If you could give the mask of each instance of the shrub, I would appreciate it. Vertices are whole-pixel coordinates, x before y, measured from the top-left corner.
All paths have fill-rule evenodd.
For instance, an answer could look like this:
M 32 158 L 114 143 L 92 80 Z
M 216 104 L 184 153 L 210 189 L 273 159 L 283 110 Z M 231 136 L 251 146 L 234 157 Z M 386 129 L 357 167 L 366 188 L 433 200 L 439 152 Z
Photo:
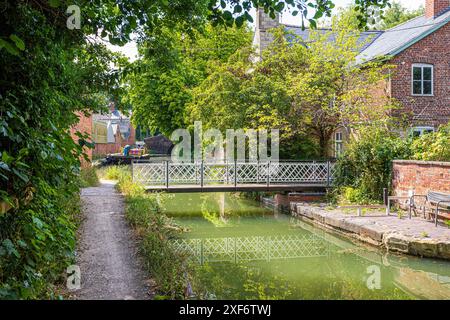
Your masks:
M 439 127 L 438 131 L 433 133 L 425 134 L 414 140 L 412 144 L 412 158 L 416 160 L 433 161 L 450 161 L 450 121 L 447 125 Z
M 85 167 L 87 168 L 82 168 L 80 172 L 80 186 L 81 188 L 92 187 L 98 186 L 99 182 L 96 169 L 93 167 Z
M 0 216 L 0 299 L 29 299 L 44 298 L 51 299 L 55 298 L 55 283 L 62 283 L 65 268 L 74 262 L 75 234 L 79 220 L 80 204 L 79 194 L 68 186 L 55 191 L 45 183 L 39 186 L 40 191 L 27 207 Z
M 125 177 L 129 177 L 131 181 L 131 166 L 123 165 L 112 165 L 114 166 L 109 166 L 100 168 L 97 172 L 97 173 L 99 177 L 104 179 L 120 181 L 121 179 Z
M 351 202 L 368 203 L 375 201 L 381 201 L 383 188 L 389 188 L 391 184 L 392 160 L 397 159 L 408 159 L 410 156 L 410 143 L 398 134 L 386 127 L 371 127 L 373 126 L 360 129 L 356 138 L 351 140 L 347 146 L 343 156 L 338 159 L 336 169 L 336 185 L 342 187 L 350 187 L 353 189 L 343 189 L 345 198 Z

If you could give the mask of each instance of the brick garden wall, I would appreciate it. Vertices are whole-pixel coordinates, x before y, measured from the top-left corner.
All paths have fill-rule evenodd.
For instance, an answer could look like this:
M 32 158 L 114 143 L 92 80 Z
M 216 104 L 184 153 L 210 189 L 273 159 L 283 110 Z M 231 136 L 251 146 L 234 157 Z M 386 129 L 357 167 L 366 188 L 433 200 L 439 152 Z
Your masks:
M 391 83 L 391 89 L 392 97 L 398 100 L 403 107 L 397 111 L 400 115 L 406 115 L 412 121 L 414 125 L 425 125 L 436 126 L 450 122 L 450 22 L 448 24 L 413 45 L 393 58 L 389 63 L 398 66 L 393 72 Z M 412 82 L 412 63 L 417 63 L 432 64 L 434 67 L 434 96 L 412 96 L 411 82 Z M 409 116 L 412 114 L 416 115 L 413 117 Z
M 450 162 L 411 161 L 407 160 L 396 160 L 393 164 L 393 194 L 397 196 L 408 196 L 409 190 L 414 190 L 414 194 L 425 194 L 429 191 L 437 191 L 450 193 Z
M 290 203 L 295 202 L 310 202 L 323 201 L 324 199 L 325 193 L 309 192 L 304 192 L 306 193 L 277 194 L 274 196 L 274 200 L 273 204 L 279 209 L 284 210 L 290 210 Z

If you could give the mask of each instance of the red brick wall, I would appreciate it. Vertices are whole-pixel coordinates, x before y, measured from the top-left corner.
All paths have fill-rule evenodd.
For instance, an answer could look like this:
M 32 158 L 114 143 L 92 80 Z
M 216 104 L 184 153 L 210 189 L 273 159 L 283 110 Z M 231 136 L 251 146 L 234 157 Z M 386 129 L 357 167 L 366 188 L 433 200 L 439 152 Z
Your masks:
M 99 143 L 95 145 L 95 149 L 93 150 L 93 154 L 98 155 L 105 155 L 115 153 L 120 153 L 122 148 L 127 145 L 133 145 L 136 141 L 135 130 L 132 125 L 131 128 L 131 132 L 129 138 L 125 140 L 123 140 L 119 132 L 116 136 L 116 142 L 114 143 Z
M 90 137 L 92 134 L 92 116 L 86 116 L 82 113 L 78 112 L 79 113 L 76 113 L 79 118 L 80 119 L 78 124 L 72 128 L 71 128 L 70 132 L 72 137 L 77 142 L 79 138 L 75 134 L 76 132 L 80 132 L 84 134 L 88 134 Z M 88 157 L 91 161 L 92 159 L 92 153 L 93 155 L 92 149 L 84 147 L 84 152 Z M 81 165 L 82 167 L 86 167 L 90 165 L 89 161 L 88 163 L 83 157 L 79 160 L 81 160 Z
M 276 206 L 283 206 L 289 208 L 291 202 L 310 202 L 321 201 L 324 199 L 324 195 L 311 193 L 307 193 L 303 195 L 299 193 L 295 193 L 297 194 L 287 194 L 289 195 L 281 194 L 276 194 L 274 197 L 274 202 Z
M 392 59 L 389 63 L 397 65 L 391 80 L 391 87 L 392 97 L 398 100 L 403 105 L 402 109 L 397 111 L 402 115 L 409 115 L 413 112 L 415 119 L 409 116 L 408 119 L 412 121 L 414 125 L 427 125 L 436 126 L 440 124 L 444 124 L 450 121 L 450 23 L 436 31 L 410 47 Z M 434 65 L 434 96 L 412 96 L 411 84 L 412 80 L 411 71 L 413 63 L 424 63 Z
M 430 191 L 450 192 L 450 162 L 438 162 L 418 161 L 396 160 L 393 164 L 393 194 L 397 196 L 408 196 L 409 190 L 414 190 L 414 194 L 425 194 Z
M 438 15 L 447 9 L 450 5 L 450 0 L 426 0 L 425 11 L 425 16 L 428 18 L 432 18 Z

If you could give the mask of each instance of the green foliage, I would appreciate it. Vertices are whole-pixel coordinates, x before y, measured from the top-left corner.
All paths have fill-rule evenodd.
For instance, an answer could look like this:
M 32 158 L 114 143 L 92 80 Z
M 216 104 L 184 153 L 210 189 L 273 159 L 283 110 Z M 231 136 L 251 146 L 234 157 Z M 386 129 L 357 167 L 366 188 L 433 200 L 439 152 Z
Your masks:
M 412 144 L 412 151 L 413 153 L 412 158 L 417 160 L 432 161 L 450 161 L 450 122 L 448 124 L 439 128 L 436 132 L 425 134 L 415 139 Z
M 392 160 L 399 159 L 410 159 L 428 161 L 450 161 L 450 123 L 439 128 L 436 132 L 423 135 L 417 138 L 411 139 L 402 137 L 388 126 L 373 126 L 359 129 L 345 147 L 345 153 L 337 160 L 336 175 L 336 189 L 333 194 L 334 199 L 342 203 L 350 202 L 351 203 L 368 204 L 382 200 L 382 194 L 383 188 L 390 188 L 392 177 Z
M 336 202 L 342 205 L 349 204 L 373 204 L 377 203 L 379 199 L 375 200 L 361 188 L 356 188 L 348 186 L 343 186 L 345 187 L 340 187 L 332 191 L 332 202 Z
M 186 127 L 185 118 L 185 106 L 191 101 L 191 90 L 197 86 L 209 73 L 209 69 L 216 64 L 224 61 L 239 48 L 251 44 L 251 34 L 248 28 L 230 28 L 218 27 L 214 28 L 209 24 L 201 31 L 197 31 L 188 36 L 184 29 L 162 28 L 160 33 L 148 39 L 140 48 L 143 58 L 135 63 L 133 67 L 134 72 L 130 73 L 127 79 L 130 87 L 127 97 L 125 101 L 133 105 L 133 120 L 135 124 L 148 127 L 153 131 L 157 130 L 169 136 L 173 130 L 182 127 Z
M 19 213 L 0 215 L 0 299 L 29 299 L 44 298 L 51 299 L 55 298 L 53 284 L 64 280 L 62 271 L 68 265 L 74 262 L 75 231 L 79 220 L 80 205 L 79 196 L 68 187 L 61 187 L 57 192 L 43 181 L 38 187 L 40 191 L 32 202 Z
M 101 178 L 104 178 L 110 180 L 115 180 L 119 181 L 120 180 L 124 180 L 128 177 L 131 177 L 131 168 L 128 166 L 108 166 L 108 167 L 100 169 L 99 174 Z
M 85 167 L 87 168 L 82 168 L 80 172 L 80 187 L 82 188 L 93 187 L 98 186 L 99 182 L 98 176 L 97 175 L 97 171 L 95 167 Z
M 89 48 L 102 48 L 96 45 L 90 46 L 80 41 L 77 35 L 64 37 L 64 33 L 59 33 L 53 18 L 22 1 L 14 2 L 0 2 L 3 24 L 1 36 L 13 31 L 15 36 L 11 38 L 21 50 L 18 54 L 13 54 L 8 50 L 0 50 L 0 80 L 1 84 L 0 93 L 0 201 L 14 205 L 12 209 L 0 215 L 0 239 L 2 256 L 0 260 L 0 298 L 52 298 L 50 290 L 53 283 L 63 275 L 64 267 L 71 263 L 75 242 L 75 226 L 72 217 L 79 209 L 72 205 L 77 194 L 79 184 L 77 175 L 82 147 L 88 144 L 88 137 L 78 133 L 76 142 L 72 139 L 69 128 L 78 121 L 75 111 L 84 111 L 87 104 L 95 108 L 97 100 L 88 93 L 98 90 L 108 77 L 105 73 L 107 69 L 99 57 L 90 59 Z
M 303 1 L 287 0 L 245 0 L 241 1 L 231 0 L 223 0 L 219 1 L 213 0 L 209 2 L 209 18 L 214 25 L 221 24 L 230 26 L 236 25 L 241 26 L 245 21 L 254 22 L 250 14 L 250 10 L 260 7 L 274 20 L 276 16 L 276 13 L 280 13 L 285 9 L 290 11 L 294 17 L 298 15 L 304 28 L 307 22 L 312 28 L 316 27 L 318 19 L 331 16 L 331 12 L 335 5 L 333 0 L 307 0 Z M 390 6 L 389 0 L 355 0 L 355 9 L 360 13 L 358 16 L 359 27 L 365 27 L 368 23 L 368 19 L 373 17 L 374 8 L 378 8 L 382 15 L 385 8 Z M 314 11 L 314 15 L 309 14 Z
M 409 10 L 403 6 L 399 1 L 393 1 L 390 8 L 386 9 L 383 16 L 383 19 L 378 23 L 373 26 L 376 29 L 385 30 L 396 26 L 407 21 L 416 17 L 424 14 L 424 8 L 422 7 L 416 10 Z
M 409 142 L 403 138 L 386 126 L 372 126 L 364 128 L 360 128 L 356 135 L 346 146 L 344 155 L 338 159 L 335 180 L 337 186 L 348 187 L 338 190 L 344 199 L 353 202 L 366 204 L 376 201 L 381 201 L 383 194 L 383 188 L 389 188 L 391 184 L 392 162 L 395 159 L 408 159 L 410 155 L 410 149 Z

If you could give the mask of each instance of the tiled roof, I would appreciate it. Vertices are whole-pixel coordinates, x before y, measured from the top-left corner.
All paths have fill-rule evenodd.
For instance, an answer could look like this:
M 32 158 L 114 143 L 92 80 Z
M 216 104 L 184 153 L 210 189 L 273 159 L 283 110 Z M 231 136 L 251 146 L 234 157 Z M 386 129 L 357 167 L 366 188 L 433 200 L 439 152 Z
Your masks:
M 369 31 L 361 32 L 360 36 L 357 43 L 364 45 L 360 48 L 360 52 L 364 50 L 374 42 L 384 31 L 379 31 L 373 30 L 375 31 Z M 307 29 L 302 30 L 302 28 L 294 26 L 286 25 L 287 30 L 292 32 L 296 35 L 300 37 L 304 41 L 308 41 L 310 34 L 311 30 L 306 28 Z M 324 34 L 326 33 L 330 33 L 330 42 L 334 41 L 334 36 L 331 32 L 331 29 L 317 29 L 317 31 Z
M 359 62 L 369 61 L 380 57 L 398 54 L 408 47 L 446 24 L 450 21 L 450 10 L 445 13 L 433 19 L 422 16 L 412 19 L 391 29 L 386 30 L 365 49 L 360 54 L 357 58 Z
M 359 43 L 364 43 L 357 58 L 357 63 L 361 63 L 385 56 L 395 55 L 401 52 L 408 47 L 446 24 L 450 22 L 450 8 L 446 12 L 435 18 L 427 18 L 424 16 L 417 17 L 395 27 L 384 31 L 370 31 L 362 32 L 359 39 Z M 286 29 L 301 37 L 304 41 L 308 41 L 311 30 L 309 29 L 302 30 L 301 27 L 286 25 Z M 326 33 L 331 31 L 331 29 L 318 29 L 319 32 Z M 330 41 L 334 41 L 334 36 L 330 32 Z

